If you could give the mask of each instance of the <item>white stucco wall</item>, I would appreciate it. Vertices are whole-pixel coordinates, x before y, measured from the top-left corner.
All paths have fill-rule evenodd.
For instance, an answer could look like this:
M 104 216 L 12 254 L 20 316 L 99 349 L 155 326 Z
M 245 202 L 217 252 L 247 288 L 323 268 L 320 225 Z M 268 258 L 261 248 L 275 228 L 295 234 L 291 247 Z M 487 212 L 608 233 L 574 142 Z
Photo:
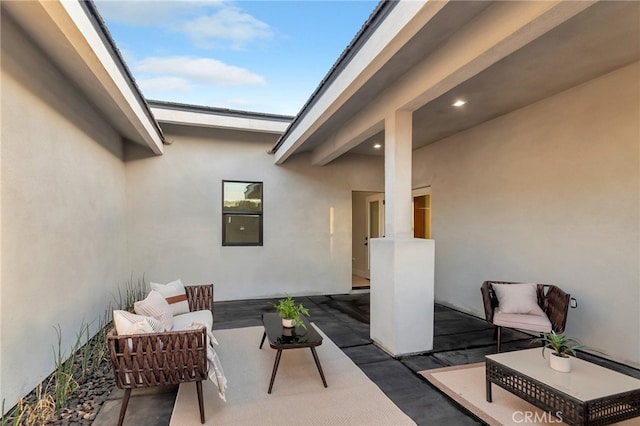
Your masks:
M 152 281 L 163 282 L 179 278 L 186 284 L 215 283 L 215 300 L 234 300 L 285 295 L 346 293 L 351 289 L 351 225 L 352 191 L 382 188 L 382 160 L 364 156 L 352 157 L 323 168 L 311 167 L 309 156 L 295 157 L 282 166 L 274 166 L 273 157 L 267 154 L 273 143 L 274 136 L 210 129 L 191 131 L 187 134 L 165 124 L 164 131 L 174 143 L 166 148 L 164 157 L 135 159 L 135 152 L 127 156 L 127 201 L 129 206 L 128 225 L 130 264 Z M 260 247 L 222 247 L 221 228 L 222 180 L 260 181 L 264 183 L 264 245 Z
M 2 17 L 1 100 L 2 129 L 1 138 L 1 329 L 1 396 L 7 410 L 54 370 L 52 348 L 57 342 L 54 326 L 61 326 L 65 355 L 80 329 L 81 321 L 92 322 L 102 316 L 117 286 L 128 274 L 126 266 L 125 190 L 125 172 L 120 138 L 76 89 L 23 35 L 4 13 Z
M 479 289 L 484 279 L 555 283 L 578 300 L 578 308 L 569 310 L 567 332 L 612 358 L 636 366 L 640 365 L 640 215 L 639 211 L 640 189 L 640 64 L 636 63 L 537 103 L 420 149 L 414 153 L 414 187 L 432 185 L 433 237 L 437 243 L 435 300 L 484 317 Z

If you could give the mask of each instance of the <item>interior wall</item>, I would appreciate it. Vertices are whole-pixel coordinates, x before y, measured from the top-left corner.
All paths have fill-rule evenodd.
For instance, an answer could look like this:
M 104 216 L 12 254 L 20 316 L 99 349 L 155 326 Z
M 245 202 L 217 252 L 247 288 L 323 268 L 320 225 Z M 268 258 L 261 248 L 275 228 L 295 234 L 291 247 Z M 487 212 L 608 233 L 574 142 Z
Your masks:
M 578 308 L 569 310 L 566 332 L 578 338 L 588 347 L 602 352 L 612 358 L 631 365 L 640 366 L 640 252 L 639 209 L 640 179 L 640 63 L 635 63 L 552 97 L 420 149 L 413 154 L 414 186 L 431 185 L 433 238 L 436 242 L 436 300 L 484 318 L 479 288 L 484 280 L 507 280 L 556 284 L 577 299 Z
M 352 194 L 352 237 L 352 269 L 354 274 L 363 277 L 369 278 L 368 265 L 368 247 L 364 245 L 368 234 L 367 229 L 367 212 L 366 197 L 376 194 L 376 192 L 362 191 L 354 191 Z
M 24 35 L 6 13 L 2 13 L 1 40 L 2 131 L 1 136 L 1 345 L 0 400 L 4 400 L 7 411 L 54 370 L 53 348 L 58 346 L 54 327 L 59 326 L 62 333 L 62 349 L 67 356 L 83 321 L 95 325 L 106 309 L 120 280 L 126 275 L 125 194 L 124 190 L 125 178 L 121 139 L 87 100 Z
M 383 160 L 365 156 L 351 156 L 321 168 L 311 166 L 309 155 L 303 154 L 292 157 L 284 166 L 274 166 L 274 156 L 267 155 L 277 136 L 247 132 L 186 128 L 163 124 L 163 131 L 174 142 L 165 148 L 165 155 L 158 158 L 139 158 L 133 150 L 127 154 L 127 200 L 129 208 L 128 225 L 130 265 L 152 281 L 165 282 L 179 278 L 186 284 L 215 283 L 215 300 L 233 300 L 279 296 L 287 294 L 298 295 L 348 293 L 351 288 L 352 256 L 352 189 L 357 188 L 383 188 Z M 264 245 L 259 247 L 223 247 L 221 234 L 222 180 L 242 180 L 263 182 L 264 206 L 263 219 Z

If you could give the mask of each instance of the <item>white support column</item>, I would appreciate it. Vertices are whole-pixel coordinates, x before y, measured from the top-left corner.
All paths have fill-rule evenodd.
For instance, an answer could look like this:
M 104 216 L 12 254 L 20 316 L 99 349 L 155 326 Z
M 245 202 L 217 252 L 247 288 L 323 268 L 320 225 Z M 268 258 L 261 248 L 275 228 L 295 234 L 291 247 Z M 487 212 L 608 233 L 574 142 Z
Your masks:
M 408 111 L 396 111 L 387 116 L 385 123 L 385 238 L 371 239 L 371 301 L 370 332 L 372 341 L 394 356 L 428 351 L 433 348 L 434 268 L 434 240 L 429 240 L 412 238 L 411 220 L 412 216 L 412 180 L 412 113 Z
M 388 116 L 385 121 L 385 235 L 390 238 L 412 238 L 411 227 L 412 155 L 412 111 L 395 111 Z

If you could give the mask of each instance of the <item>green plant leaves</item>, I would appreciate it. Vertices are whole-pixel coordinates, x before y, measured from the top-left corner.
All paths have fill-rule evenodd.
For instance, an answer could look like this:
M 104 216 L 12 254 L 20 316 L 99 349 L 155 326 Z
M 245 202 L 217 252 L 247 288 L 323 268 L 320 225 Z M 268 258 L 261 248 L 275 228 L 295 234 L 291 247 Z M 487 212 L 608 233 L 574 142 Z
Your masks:
M 301 304 L 296 304 L 294 300 L 290 295 L 285 299 L 280 299 L 278 303 L 274 304 L 273 305 L 276 310 L 279 314 L 281 318 L 292 319 L 295 326 L 300 326 L 306 329 L 306 325 L 301 319 L 301 315 L 309 316 L 309 310 Z
M 553 330 L 548 333 L 543 333 L 542 337 L 533 339 L 534 342 L 540 342 L 543 344 L 542 351 L 543 358 L 546 347 L 552 349 L 554 354 L 564 357 L 570 355 L 577 356 L 575 351 L 584 347 L 578 340 L 564 335 L 556 333 Z

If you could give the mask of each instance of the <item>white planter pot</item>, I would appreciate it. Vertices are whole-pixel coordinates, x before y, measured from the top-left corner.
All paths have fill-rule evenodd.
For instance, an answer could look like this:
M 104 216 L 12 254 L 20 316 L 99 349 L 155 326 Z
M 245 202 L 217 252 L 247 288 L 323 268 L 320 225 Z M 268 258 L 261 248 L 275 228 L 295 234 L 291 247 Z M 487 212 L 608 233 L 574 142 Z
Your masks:
M 295 329 L 294 327 L 288 328 L 290 327 L 283 327 L 283 336 L 290 337 L 291 337 L 295 335 Z
M 293 322 L 293 320 L 291 319 L 282 318 L 282 321 L 283 327 L 289 328 L 293 328 L 294 327 Z
M 571 368 L 570 357 L 561 357 L 551 353 L 549 359 L 550 367 L 555 370 L 561 372 L 570 372 Z

